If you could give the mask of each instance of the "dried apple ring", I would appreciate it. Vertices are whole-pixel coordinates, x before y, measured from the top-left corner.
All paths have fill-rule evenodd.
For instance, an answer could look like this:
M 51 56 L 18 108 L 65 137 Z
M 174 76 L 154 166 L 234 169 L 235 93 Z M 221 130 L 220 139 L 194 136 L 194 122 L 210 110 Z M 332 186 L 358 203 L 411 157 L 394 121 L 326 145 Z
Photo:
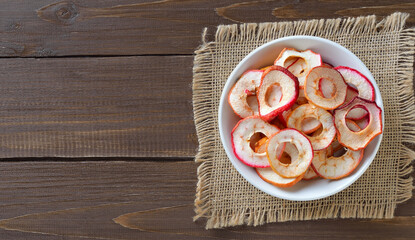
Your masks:
M 304 174 L 311 163 L 313 156 L 313 150 L 310 141 L 301 133 L 297 130 L 293 129 L 284 129 L 270 137 L 267 146 L 267 155 L 269 163 L 272 169 L 278 174 L 282 177 L 289 178 L 294 178 Z M 285 143 L 289 143 L 293 144 L 296 151 L 292 152 L 287 152 L 290 148 L 285 147 L 285 151 L 290 155 L 291 159 L 290 163 L 282 163 L 278 157 L 279 153 L 279 146 Z
M 256 171 L 259 176 L 260 177 L 265 181 L 278 187 L 290 187 L 294 185 L 298 182 L 303 178 L 303 175 L 293 178 L 284 178 L 279 175 L 276 173 L 270 168 L 255 168 Z
M 334 119 L 335 126 L 337 130 L 337 136 L 339 143 L 348 148 L 354 151 L 365 148 L 369 144 L 371 140 L 377 136 L 382 133 L 382 121 L 381 116 L 382 110 L 377 106 L 375 102 L 370 101 L 357 97 L 345 107 L 334 110 Z M 360 107 L 366 109 L 369 115 L 368 116 L 369 122 L 365 128 L 360 131 L 356 132 L 350 130 L 346 123 L 346 117 L 349 111 L 356 107 Z
M 358 96 L 361 98 L 372 101 L 376 100 L 375 99 L 375 91 L 373 85 L 368 78 L 361 73 L 355 69 L 349 67 L 341 66 L 334 68 L 341 73 L 346 83 L 350 84 L 356 87 L 358 92 Z
M 245 72 L 235 84 L 231 90 L 228 97 L 228 101 L 231 107 L 235 113 L 241 118 L 250 117 L 248 116 L 258 115 L 258 104 L 256 96 L 256 91 L 259 86 L 261 81 L 261 77 L 264 71 L 258 70 L 250 70 Z
M 240 120 L 234 128 L 231 134 L 232 142 L 232 146 L 235 156 L 241 161 L 245 164 L 252 167 L 257 167 L 262 168 L 269 167 L 269 163 L 265 151 L 261 149 L 264 144 L 259 142 L 263 141 L 267 142 L 267 138 L 271 137 L 271 135 L 279 131 L 278 128 L 268 123 L 263 120 L 258 116 L 253 116 Z
M 320 54 L 314 52 L 310 50 L 303 51 L 299 51 L 293 48 L 284 48 L 276 60 L 275 59 L 274 65 L 286 67 L 291 72 L 297 77 L 299 82 L 300 86 L 304 86 L 304 81 L 307 75 L 312 68 L 322 65 L 322 60 Z
M 331 143 L 336 135 L 336 130 L 333 122 L 333 118 L 331 114 L 327 111 L 323 109 L 314 106 L 310 104 L 305 104 L 300 106 L 293 110 L 293 111 L 288 118 L 287 127 L 296 129 L 302 131 L 302 124 L 305 118 L 314 118 L 321 122 L 322 126 L 322 130 L 320 134 L 317 135 L 307 136 L 311 143 L 315 151 L 327 148 Z
M 351 150 L 347 149 L 345 153 L 341 156 L 337 157 L 333 156 L 328 156 L 327 150 L 318 151 L 314 153 L 314 157 L 312 161 L 312 166 L 316 174 L 326 179 L 339 179 L 348 176 L 358 166 L 360 162 L 363 157 L 364 150 L 363 149 L 356 151 Z
M 265 71 L 262 75 L 261 83 L 259 89 L 257 97 L 259 105 L 259 113 L 261 117 L 266 121 L 270 121 L 278 115 L 284 111 L 288 109 L 294 104 L 297 99 L 299 92 L 298 82 L 297 78 L 284 68 L 279 66 L 272 66 Z M 282 97 L 275 102 L 272 96 L 276 95 L 275 92 L 282 92 Z
M 327 110 L 331 110 L 335 109 L 344 103 L 346 98 L 347 90 L 347 85 L 344 80 L 341 74 L 333 68 L 325 66 L 319 66 L 312 69 L 307 76 L 304 85 L 304 90 L 305 96 L 309 101 L 311 103 L 319 107 Z M 326 79 L 323 81 L 330 81 L 333 85 L 334 91 L 333 95 L 329 98 L 325 98 L 321 92 L 320 87 L 320 83 L 322 79 Z

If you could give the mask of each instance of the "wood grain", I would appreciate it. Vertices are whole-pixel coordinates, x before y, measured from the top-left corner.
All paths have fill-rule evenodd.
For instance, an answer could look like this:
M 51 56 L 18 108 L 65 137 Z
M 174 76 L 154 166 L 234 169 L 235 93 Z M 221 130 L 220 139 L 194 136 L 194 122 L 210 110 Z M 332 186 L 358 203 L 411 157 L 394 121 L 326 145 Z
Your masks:
M 0 157 L 29 157 L 0 161 L 0 239 L 20 239 L 50 240 L 61 239 L 330 239 L 412 239 L 415 234 L 415 198 L 400 204 L 396 210 L 396 218 L 388 220 L 323 220 L 269 224 L 258 227 L 242 227 L 204 231 L 204 221 L 192 222 L 197 163 L 190 161 L 196 152 L 197 145 L 191 111 L 191 72 L 193 52 L 200 43 L 202 28 L 209 27 L 208 39 L 213 39 L 215 27 L 220 24 L 345 17 L 373 14 L 383 17 L 397 11 L 412 13 L 406 26 L 415 26 L 415 5 L 413 0 L 400 1 L 314 0 L 279 1 L 257 0 L 236 1 L 180 0 L 105 0 L 95 1 L 73 0 L 9 0 L 0 2 L 0 59 L 0 78 Z
M 396 239 L 412 239 L 415 232 L 415 209 L 415 199 L 398 206 L 397 218 L 387 220 L 334 220 L 306 221 L 270 224 L 258 227 L 238 227 L 219 230 L 204 230 L 204 221 L 192 222 L 197 163 L 186 161 L 161 162 L 151 161 L 131 162 L 111 161 L 82 162 L 0 162 L 0 173 L 0 235 L 4 239 L 213 239 L 289 239 L 295 238 L 320 239 L 324 238 L 337 239 Z
M 40 59 L 26 58 L 0 59 L 0 120 L 0 158 L 17 157 L 136 157 L 193 157 L 196 151 L 197 143 L 192 115 L 191 94 L 192 65 L 193 57 L 175 56 L 153 57 L 140 57 L 74 58 L 44 58 Z
M 243 22 L 259 22 L 342 17 L 376 14 L 382 17 L 397 11 L 410 12 L 411 16 L 408 20 L 408 25 L 412 27 L 415 23 L 415 5 L 413 0 L 399 1 L 392 2 L 387 0 L 375 1 L 364 1 L 348 0 L 339 2 L 333 1 L 305 0 L 301 1 L 275 1 L 257 0 L 239 1 L 227 0 L 223 1 L 193 0 L 186 1 L 162 0 L 157 1 L 145 0 L 110 0 L 94 1 L 72 0 L 42 0 L 38 1 L 24 0 L 0 1 L 0 56 L 50 56 L 113 55 L 174 54 L 192 54 L 195 48 L 201 43 L 200 35 L 204 27 L 210 27 L 212 36 L 215 26 L 222 24 L 229 24 Z

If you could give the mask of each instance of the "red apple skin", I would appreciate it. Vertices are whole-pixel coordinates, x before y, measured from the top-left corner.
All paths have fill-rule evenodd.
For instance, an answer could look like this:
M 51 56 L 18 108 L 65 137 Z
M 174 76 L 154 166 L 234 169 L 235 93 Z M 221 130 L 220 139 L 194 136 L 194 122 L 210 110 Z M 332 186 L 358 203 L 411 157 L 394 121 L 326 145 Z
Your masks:
M 346 105 L 337 109 L 334 110 L 333 115 L 333 120 L 336 131 L 337 138 L 339 143 L 345 147 L 355 151 L 360 150 L 366 148 L 369 143 L 377 136 L 383 133 L 383 124 L 381 120 L 380 123 L 380 132 L 377 134 L 371 137 L 367 143 L 363 146 L 355 149 L 348 146 L 341 142 L 341 135 L 336 125 L 335 116 L 336 111 L 340 110 L 348 106 L 353 102 L 355 98 L 357 98 L 368 103 L 375 103 L 376 108 L 379 110 L 379 119 L 383 118 L 382 117 L 382 110 L 374 101 L 370 101 L 366 99 L 359 98 L 360 97 L 356 97 Z M 369 117 L 370 119 L 370 114 Z
M 354 72 L 361 76 L 364 80 L 368 82 L 368 84 L 371 86 L 372 98 L 369 100 L 374 101 L 375 99 L 375 92 L 374 87 L 370 80 L 364 75 L 357 70 L 346 66 L 340 66 L 333 68 L 337 70 L 340 69 L 346 69 Z
M 291 107 L 296 101 L 298 97 L 299 93 L 299 85 L 298 78 L 285 68 L 280 66 L 276 66 L 274 65 L 263 72 L 261 79 L 261 83 L 259 88 L 260 90 L 265 76 L 271 71 L 275 70 L 283 72 L 285 74 L 293 80 L 295 84 L 295 92 L 293 97 L 286 105 L 282 106 L 266 115 L 261 115 L 260 105 L 261 105 L 257 94 L 258 108 L 258 112 L 260 113 L 260 117 L 265 121 L 269 122 L 271 121 L 280 114 L 284 111 L 285 111 L 291 108 Z
M 233 152 L 236 157 L 242 162 L 246 165 L 252 167 L 259 168 L 263 168 L 270 167 L 269 162 L 268 165 L 255 165 L 247 162 L 237 154 L 236 149 L 234 143 L 234 139 L 233 134 L 236 129 L 242 121 L 243 120 L 250 118 L 258 118 L 258 116 L 251 116 L 244 119 L 242 119 L 236 124 L 231 133 L 231 139 Z
M 283 111 L 282 113 L 277 116 L 277 117 L 282 124 L 283 124 L 285 128 L 287 127 L 287 123 L 283 115 Z
M 243 117 L 238 114 L 230 103 L 231 102 L 230 100 L 231 94 L 236 84 L 236 81 L 235 83 L 232 87 L 228 94 L 228 103 L 230 107 L 231 107 L 233 111 L 238 117 L 242 119 Z M 243 76 L 249 72 L 253 71 L 256 72 L 265 72 L 262 70 L 248 70 L 246 71 L 240 76 L 238 80 L 243 77 Z

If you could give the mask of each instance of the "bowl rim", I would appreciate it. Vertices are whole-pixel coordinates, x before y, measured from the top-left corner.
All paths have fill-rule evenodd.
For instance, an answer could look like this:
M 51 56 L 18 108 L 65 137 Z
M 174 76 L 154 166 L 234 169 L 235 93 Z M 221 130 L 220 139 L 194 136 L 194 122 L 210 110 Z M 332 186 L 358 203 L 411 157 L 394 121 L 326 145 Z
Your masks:
M 262 45 L 252 51 L 239 62 L 228 77 L 222 91 L 219 104 L 218 113 L 218 117 L 219 133 L 222 145 L 226 153 L 229 160 L 239 173 L 246 180 L 252 185 L 261 191 L 278 198 L 295 201 L 308 201 L 322 199 L 336 194 L 347 188 L 360 178 L 365 173 L 367 169 L 372 163 L 378 152 L 383 137 L 384 125 L 384 108 L 382 98 L 377 84 L 372 74 L 363 62 L 351 51 L 339 44 L 330 40 L 324 38 L 304 35 L 297 35 L 293 36 L 289 36 L 276 39 Z M 325 44 L 332 45 L 353 56 L 357 59 L 358 64 L 362 66 L 369 74 L 368 78 L 374 86 L 377 97 L 376 100 L 377 105 L 381 108 L 382 122 L 382 133 L 378 135 L 379 139 L 373 151 L 374 153 L 368 164 L 362 166 L 360 162 L 358 167 L 360 170 L 353 173 L 353 178 L 345 184 L 338 187 L 333 191 L 322 194 L 316 197 L 293 197 L 281 196 L 272 191 L 269 191 L 267 188 L 263 187 L 258 183 L 244 176 L 240 167 L 235 163 L 231 156 L 233 156 L 233 151 L 225 146 L 224 132 L 222 121 L 221 122 L 224 104 L 227 104 L 227 99 L 230 88 L 229 90 L 229 85 L 232 85 L 236 82 L 231 80 L 238 76 L 235 76 L 241 66 L 252 56 L 263 49 L 283 41 L 292 40 L 302 39 L 306 40 L 309 39 L 321 41 Z

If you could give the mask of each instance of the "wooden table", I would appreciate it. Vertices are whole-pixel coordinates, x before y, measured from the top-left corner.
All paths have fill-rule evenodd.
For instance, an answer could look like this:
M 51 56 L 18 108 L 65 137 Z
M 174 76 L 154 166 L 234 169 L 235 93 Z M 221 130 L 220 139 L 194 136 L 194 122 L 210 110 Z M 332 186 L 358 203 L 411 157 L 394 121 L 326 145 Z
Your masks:
M 0 239 L 214 239 L 218 238 L 241 239 L 283 239 L 295 237 L 313 239 L 397 239 L 413 239 L 415 235 L 415 199 L 399 205 L 394 220 L 329 220 L 279 223 L 256 227 L 239 227 L 220 230 L 204 230 L 204 221 L 192 222 L 197 164 L 192 161 L 198 147 L 192 118 L 191 93 L 193 51 L 201 44 L 201 33 L 204 26 L 209 28 L 209 38 L 213 39 L 214 27 L 219 24 L 341 17 L 374 14 L 385 16 L 397 11 L 412 13 L 407 26 L 415 26 L 415 1 L 279 1 L 172 1 L 106 0 L 98 1 L 12 0 L 0 3 L 0 150 L 0 204 Z

